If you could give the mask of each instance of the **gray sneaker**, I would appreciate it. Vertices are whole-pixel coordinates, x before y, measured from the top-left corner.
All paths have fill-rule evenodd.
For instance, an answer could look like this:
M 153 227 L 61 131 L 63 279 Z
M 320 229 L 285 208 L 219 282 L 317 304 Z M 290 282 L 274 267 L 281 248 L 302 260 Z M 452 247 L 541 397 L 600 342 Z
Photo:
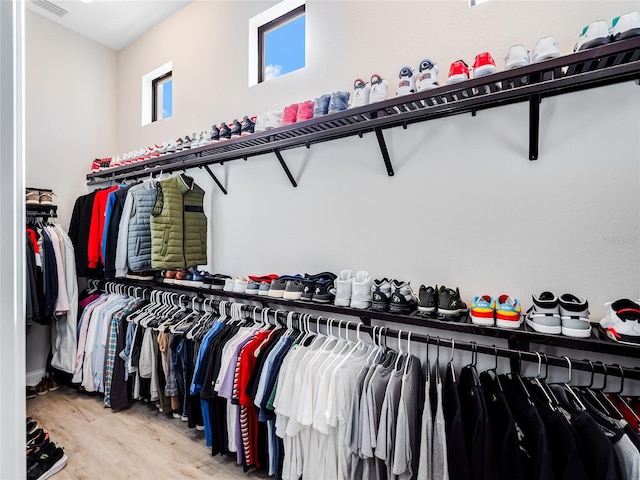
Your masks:
M 562 324 L 562 334 L 566 336 L 582 338 L 589 338 L 591 335 L 591 326 L 589 320 L 589 316 L 588 303 L 586 299 L 577 297 L 571 294 L 563 294 L 559 300 L 560 316 Z
M 408 282 L 402 282 L 394 279 L 390 286 L 392 291 L 391 300 L 389 306 L 389 311 L 395 313 L 404 314 L 408 314 L 415 310 L 417 305 L 417 300 L 414 295 L 410 285 Z
M 258 295 L 261 296 L 268 296 L 271 287 L 271 283 L 264 281 L 260 283 L 258 291 Z
M 528 311 L 526 317 L 526 324 L 536 332 L 548 334 L 562 334 L 562 323 L 560 315 L 559 305 L 557 296 L 550 292 L 546 291 L 537 296 L 532 294 L 533 305 Z
M 304 285 L 302 280 L 288 280 L 283 294 L 283 298 L 289 300 L 300 300 L 304 289 Z
M 258 294 L 259 292 L 260 285 L 259 283 L 252 280 L 249 280 L 246 287 L 245 292 L 245 293 L 250 294 Z

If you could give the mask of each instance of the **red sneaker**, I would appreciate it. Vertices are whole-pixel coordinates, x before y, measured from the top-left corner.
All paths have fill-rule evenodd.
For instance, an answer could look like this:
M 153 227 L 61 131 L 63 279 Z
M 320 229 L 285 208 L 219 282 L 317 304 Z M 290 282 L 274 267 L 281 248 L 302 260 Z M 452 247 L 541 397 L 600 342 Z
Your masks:
M 497 68 L 494 60 L 489 52 L 482 52 L 476 56 L 475 61 L 473 67 L 473 77 L 478 78 L 495 73 L 497 72 Z
M 308 101 L 299 103 L 297 113 L 296 122 L 307 120 L 313 118 L 313 114 L 314 102 L 312 101 Z
M 283 116 L 282 123 L 283 125 L 296 123 L 297 114 L 298 110 L 298 104 L 292 104 L 292 105 L 285 107 L 283 111 Z
M 453 84 L 465 81 L 469 79 L 469 69 L 466 63 L 462 60 L 459 60 L 452 63 L 450 67 L 449 74 L 447 81 L 447 84 Z

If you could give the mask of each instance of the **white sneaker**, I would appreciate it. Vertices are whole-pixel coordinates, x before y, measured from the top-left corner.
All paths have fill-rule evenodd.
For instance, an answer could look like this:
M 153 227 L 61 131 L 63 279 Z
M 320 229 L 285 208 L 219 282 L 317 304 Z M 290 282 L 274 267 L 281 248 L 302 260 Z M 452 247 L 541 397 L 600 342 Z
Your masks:
M 602 20 L 592 23 L 583 29 L 574 48 L 574 52 L 576 52 L 604 45 L 610 43 L 609 34 L 609 30 L 606 22 Z
M 265 125 L 265 130 L 269 130 L 281 126 L 282 122 L 283 110 L 270 110 L 267 114 Z
M 425 90 L 429 90 L 438 87 L 437 77 L 439 72 L 438 66 L 429 59 L 425 59 L 420 62 L 419 68 L 419 72 L 416 81 L 416 88 L 418 92 Z
M 505 70 L 509 70 L 529 65 L 530 60 L 529 52 L 523 45 L 519 44 L 511 47 L 508 52 L 507 56 L 505 58 Z
M 264 113 L 266 114 L 258 115 L 255 121 L 254 133 L 256 133 L 261 132 L 266 130 L 266 121 L 268 114 Z
M 612 26 L 609 31 L 612 41 L 624 40 L 625 39 L 640 36 L 640 12 L 635 11 L 620 16 L 613 19 Z
M 225 281 L 224 288 L 223 286 L 223 291 L 233 291 L 234 289 L 234 284 L 235 282 L 233 278 L 226 278 Z
M 369 273 L 365 271 L 358 271 L 354 279 L 353 278 L 352 290 L 350 306 L 353 308 L 362 309 L 367 309 L 371 307 L 372 301 L 372 283 L 373 279 Z
M 379 75 L 374 73 L 371 78 L 370 104 L 381 101 L 386 100 L 388 96 L 388 82 Z
M 415 71 L 410 67 L 406 66 L 402 67 L 399 73 L 399 81 L 397 89 L 396 96 L 401 96 L 410 94 L 415 93 L 416 89 L 415 80 Z
M 244 277 L 238 277 L 233 280 L 233 292 L 238 293 L 245 293 L 248 282 L 248 279 Z M 225 283 L 225 288 L 226 286 L 226 281 Z
M 550 36 L 541 39 L 537 42 L 535 47 L 533 53 L 532 59 L 533 63 L 538 63 L 550 59 L 559 57 L 561 55 L 558 44 L 554 38 Z
M 354 82 L 354 91 L 352 103 L 351 107 L 353 108 L 362 106 L 370 104 L 370 99 L 371 85 L 367 82 L 361 79 L 356 79 Z
M 330 292 L 335 295 L 334 305 L 338 306 L 346 307 L 350 306 L 353 286 L 353 278 L 350 270 L 343 270 L 334 282 L 334 289 Z

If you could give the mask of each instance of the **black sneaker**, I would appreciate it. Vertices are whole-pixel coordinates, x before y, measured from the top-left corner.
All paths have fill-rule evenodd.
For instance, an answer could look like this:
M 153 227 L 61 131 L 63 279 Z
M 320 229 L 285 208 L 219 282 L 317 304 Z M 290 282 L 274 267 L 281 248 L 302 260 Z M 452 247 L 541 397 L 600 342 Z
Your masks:
M 255 129 L 255 122 L 251 119 L 249 117 L 245 116 L 242 122 L 241 130 L 241 134 L 242 136 L 246 135 L 253 134 Z
M 415 310 L 417 303 L 417 301 L 408 282 L 402 282 L 395 279 L 391 284 L 392 293 L 389 308 L 390 312 L 402 314 L 408 314 Z
M 377 311 L 388 311 L 391 298 L 391 281 L 386 278 L 379 280 L 374 280 L 372 286 L 373 290 L 372 295 L 372 305 L 371 309 Z
M 31 433 L 27 434 L 27 443 L 26 441 L 27 448 L 37 447 L 40 448 L 45 442 L 48 438 L 47 434 L 42 428 L 38 428 Z
M 219 136 L 220 132 L 219 128 L 215 125 L 213 125 L 210 137 L 210 141 L 211 143 L 215 143 L 219 141 L 220 137 Z
M 32 386 L 26 386 L 26 399 L 32 399 L 37 397 L 37 393 L 36 389 Z
M 225 279 L 227 279 L 232 278 L 228 275 L 218 274 L 214 274 L 215 275 L 212 275 L 210 281 L 211 279 L 210 288 L 213 290 L 223 290 L 225 285 Z
M 231 135 L 231 130 L 227 124 L 223 122 L 220 126 L 219 133 L 219 140 L 226 140 L 230 139 Z
M 418 306 L 419 314 L 429 316 L 435 314 L 438 307 L 438 288 L 436 285 L 435 290 L 432 286 L 427 287 L 422 285 L 419 290 L 418 299 L 419 297 Z
M 333 303 L 334 296 L 329 290 L 333 288 L 334 282 L 335 281 L 322 278 L 316 280 L 312 301 L 318 303 Z
M 190 149 L 193 141 L 189 135 L 185 135 L 183 142 L 182 148 L 185 149 Z
M 302 295 L 300 299 L 304 301 L 312 301 L 316 286 L 316 282 L 320 279 L 330 282 L 334 282 L 336 275 L 331 272 L 323 272 L 313 275 L 304 274 L 306 275 L 302 280 L 303 284 L 303 288 Z
M 27 471 L 35 465 L 38 461 L 40 456 L 44 454 L 49 454 L 53 452 L 57 448 L 54 443 L 50 441 L 50 440 L 47 434 L 45 441 L 44 439 L 41 444 L 37 445 L 28 446 L 26 451 L 27 463 Z
M 182 138 L 178 138 L 177 142 L 176 140 L 175 150 L 177 151 L 181 151 L 183 148 L 184 142 Z
M 238 137 L 241 135 L 242 125 L 237 119 L 233 119 L 233 124 L 231 128 L 231 137 Z
M 58 447 L 49 452 L 41 454 L 34 465 L 29 468 L 27 472 L 27 480 L 39 480 L 48 478 L 62 470 L 66 465 L 67 461 L 67 457 L 62 449 Z
M 444 319 L 456 319 L 467 313 L 468 309 L 467 304 L 461 299 L 458 287 L 454 290 L 445 286 L 441 286 L 438 292 L 438 307 L 437 309 L 438 317 Z
M 27 422 L 26 427 L 26 431 L 27 435 L 31 434 L 37 430 L 38 428 L 37 423 L 35 420 L 31 420 Z

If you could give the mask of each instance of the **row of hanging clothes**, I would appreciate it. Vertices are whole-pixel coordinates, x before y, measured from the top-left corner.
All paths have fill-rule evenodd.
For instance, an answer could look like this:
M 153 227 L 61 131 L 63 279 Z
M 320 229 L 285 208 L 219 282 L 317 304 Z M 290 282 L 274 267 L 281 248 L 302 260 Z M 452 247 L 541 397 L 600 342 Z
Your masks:
M 606 479 L 640 479 L 639 399 L 624 397 L 620 392 L 608 393 L 606 374 L 617 373 L 624 380 L 625 368 L 600 365 L 605 376 L 602 388 L 594 388 L 594 377 L 599 374 L 592 363 L 592 385 L 572 387 L 571 366 L 585 368 L 586 363 L 566 359 L 569 380 L 554 384 L 546 381 L 548 364 L 559 365 L 561 358 L 444 339 L 260 307 L 106 283 L 106 293 L 95 293 L 83 299 L 74 378 L 85 390 L 103 392 L 105 405 L 118 410 L 134 399 L 156 402 L 160 410 L 204 429 L 206 442 L 213 455 L 231 455 L 247 471 L 256 467 L 282 479 L 492 479 Z M 529 378 L 516 369 L 510 373 L 497 373 L 497 356 L 514 358 L 516 353 L 527 362 L 536 359 L 539 373 Z M 414 341 L 436 346 L 435 362 L 427 349 L 425 362 L 410 351 Z M 477 354 L 495 354 L 496 367 L 478 373 Z M 456 347 L 473 351 L 471 364 L 460 367 L 455 361 Z M 447 364 L 442 365 L 440 351 L 445 346 L 452 350 Z M 385 338 L 398 336 L 397 349 L 388 348 Z
M 75 333 L 77 324 L 78 296 L 78 285 L 75 264 L 74 248 L 70 238 L 61 225 L 54 222 L 53 218 L 38 211 L 33 212 L 27 209 L 27 219 L 25 235 L 25 279 L 26 323 L 28 327 L 34 323 L 51 326 L 51 366 L 64 372 L 72 373 L 77 346 Z

